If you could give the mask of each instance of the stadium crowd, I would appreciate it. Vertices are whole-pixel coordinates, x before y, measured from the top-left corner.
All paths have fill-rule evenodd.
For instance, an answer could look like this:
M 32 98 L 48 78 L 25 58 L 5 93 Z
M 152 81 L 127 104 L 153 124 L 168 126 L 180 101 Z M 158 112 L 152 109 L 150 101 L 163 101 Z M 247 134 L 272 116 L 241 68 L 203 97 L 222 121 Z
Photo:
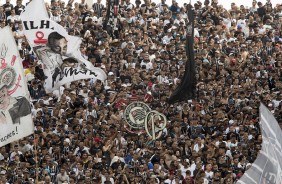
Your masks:
M 120 0 L 117 17 L 112 13 L 107 22 L 107 8 L 98 0 L 90 8 L 83 0 L 79 3 L 52 0 L 46 4 L 51 19 L 64 26 L 70 35 L 80 36 L 83 40 L 80 50 L 83 57 L 104 70 L 108 76 L 107 81 L 81 80 L 70 83 L 51 93 L 46 93 L 43 86 L 44 78 L 42 67 L 25 39 L 20 14 L 25 7 L 20 0 L 14 5 L 7 0 L 0 7 L 0 28 L 9 25 L 13 31 L 21 55 L 31 97 L 35 134 L 0 148 L 0 183 L 40 183 L 48 184 L 79 183 L 88 184 L 152 183 L 179 184 L 231 184 L 237 181 L 252 164 L 260 151 L 262 140 L 259 124 L 259 110 L 260 102 L 264 103 L 276 117 L 278 122 L 282 124 L 282 77 L 281 73 L 282 55 L 282 4 L 274 5 L 267 1 L 266 5 L 255 0 L 246 5 L 237 5 L 231 2 L 231 8 L 227 10 L 215 0 L 198 2 L 193 5 L 185 4 L 181 8 L 175 0 L 168 6 L 164 0 L 157 4 L 150 0 L 140 1 Z M 193 6 L 195 13 L 194 45 L 197 85 L 197 95 L 195 99 L 168 105 L 167 100 L 178 85 L 185 71 L 186 56 L 185 45 L 188 6 Z M 145 132 L 130 128 L 123 118 L 126 106 L 135 100 L 147 103 L 151 108 L 166 115 L 168 122 L 159 139 L 152 141 Z

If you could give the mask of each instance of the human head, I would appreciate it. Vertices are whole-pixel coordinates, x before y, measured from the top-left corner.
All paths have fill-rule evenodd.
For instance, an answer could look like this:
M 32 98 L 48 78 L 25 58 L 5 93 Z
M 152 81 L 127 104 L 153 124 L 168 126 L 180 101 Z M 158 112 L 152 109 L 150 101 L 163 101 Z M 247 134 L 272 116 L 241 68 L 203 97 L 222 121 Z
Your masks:
M 1 95 L 0 96 L 0 109 L 6 109 L 6 108 L 9 104 L 9 97 L 7 85 L 3 84 L 5 85 L 1 85 L 0 88 Z
M 67 40 L 61 35 L 57 32 L 51 32 L 53 33 L 49 34 L 48 39 L 48 45 L 51 49 L 53 51 L 57 53 L 62 55 L 66 55 L 67 49 Z

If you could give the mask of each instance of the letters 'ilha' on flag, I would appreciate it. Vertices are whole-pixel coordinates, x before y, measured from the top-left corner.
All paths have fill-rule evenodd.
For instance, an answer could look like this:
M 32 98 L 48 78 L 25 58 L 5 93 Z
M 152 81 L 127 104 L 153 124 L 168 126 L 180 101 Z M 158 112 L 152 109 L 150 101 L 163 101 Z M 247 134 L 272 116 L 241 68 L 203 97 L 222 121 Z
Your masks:
M 106 80 L 106 74 L 102 69 L 95 67 L 88 61 L 83 58 L 80 51 L 81 38 L 69 35 L 63 27 L 55 22 L 49 19 L 47 11 L 44 4 L 44 0 L 37 0 L 35 1 L 31 1 L 27 6 L 25 10 L 21 15 L 24 29 L 24 33 L 30 45 L 35 52 L 38 58 L 43 64 L 43 71 L 45 75 L 45 81 L 44 85 L 46 92 L 51 92 L 60 86 L 73 81 L 83 79 L 98 79 L 102 81 Z

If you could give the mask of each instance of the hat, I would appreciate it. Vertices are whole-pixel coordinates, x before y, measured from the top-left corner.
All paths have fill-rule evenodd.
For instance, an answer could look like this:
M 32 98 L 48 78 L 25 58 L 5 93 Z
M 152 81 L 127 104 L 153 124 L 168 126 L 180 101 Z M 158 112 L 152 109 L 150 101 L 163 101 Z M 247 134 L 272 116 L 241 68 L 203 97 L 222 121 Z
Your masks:
M 97 143 L 101 142 L 101 138 L 97 137 L 96 138 L 95 136 L 94 141 Z
M 72 94 L 76 95 L 76 92 L 75 91 L 71 91 L 70 94 Z
M 184 159 L 184 162 L 189 163 L 190 163 L 189 159 Z
M 239 25 L 238 24 L 237 29 L 242 29 L 242 27 L 243 26 Z
M 113 76 L 115 74 L 113 72 L 109 72 L 108 74 L 109 76 Z
M 153 85 L 153 83 L 152 82 L 148 82 L 148 87 L 152 87 Z
M 69 144 L 71 143 L 70 139 L 68 138 L 67 138 L 63 141 L 66 142 Z
M 204 59 L 203 62 L 205 63 L 209 63 L 208 59 Z
M 275 36 L 275 41 L 279 41 L 280 40 L 279 36 Z

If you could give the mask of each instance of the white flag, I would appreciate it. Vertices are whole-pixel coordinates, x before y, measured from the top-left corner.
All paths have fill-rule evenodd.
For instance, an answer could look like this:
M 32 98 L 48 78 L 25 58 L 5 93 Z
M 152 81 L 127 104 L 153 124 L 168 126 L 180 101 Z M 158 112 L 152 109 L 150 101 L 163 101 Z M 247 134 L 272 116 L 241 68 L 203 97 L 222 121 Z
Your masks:
M 47 12 L 44 0 L 43 1 L 39 0 L 32 0 L 25 8 L 22 12 L 20 16 L 22 18 L 26 19 L 31 16 L 27 14 L 31 12 L 32 12 L 32 13 L 38 17 L 35 18 L 39 19 L 42 19 L 49 18 L 48 12 Z M 36 7 L 36 8 L 33 7 L 37 6 Z M 29 5 L 32 4 L 31 6 Z M 23 13 L 26 12 L 28 13 Z
M 102 69 L 95 67 L 88 61 L 83 58 L 80 51 L 81 38 L 68 35 L 67 31 L 60 25 L 48 18 L 47 12 L 44 4 L 44 0 L 34 0 L 29 3 L 25 11 L 21 15 L 24 29 L 24 33 L 30 45 L 44 65 L 43 71 L 46 77 L 45 84 L 45 88 L 47 92 L 50 92 L 62 85 L 75 80 L 91 78 L 97 79 L 104 81 L 107 77 L 105 73 Z M 44 12 L 41 14 L 34 14 L 37 12 Z M 33 9 L 37 9 L 38 10 L 34 13 Z
M 260 123 L 262 135 L 262 149 L 259 154 L 257 158 L 250 168 L 247 170 L 237 183 L 238 184 L 282 184 L 282 132 L 280 127 L 272 113 L 261 103 L 260 110 Z
M 31 106 L 29 100 L 29 93 L 27 87 L 27 83 L 25 80 L 23 69 L 19 54 L 18 49 L 14 40 L 10 27 L 6 27 L 0 30 L 0 61 L 1 59 L 0 68 L 0 122 L 1 126 L 0 131 L 0 147 L 17 140 L 29 135 L 34 132 L 33 124 L 31 114 Z

